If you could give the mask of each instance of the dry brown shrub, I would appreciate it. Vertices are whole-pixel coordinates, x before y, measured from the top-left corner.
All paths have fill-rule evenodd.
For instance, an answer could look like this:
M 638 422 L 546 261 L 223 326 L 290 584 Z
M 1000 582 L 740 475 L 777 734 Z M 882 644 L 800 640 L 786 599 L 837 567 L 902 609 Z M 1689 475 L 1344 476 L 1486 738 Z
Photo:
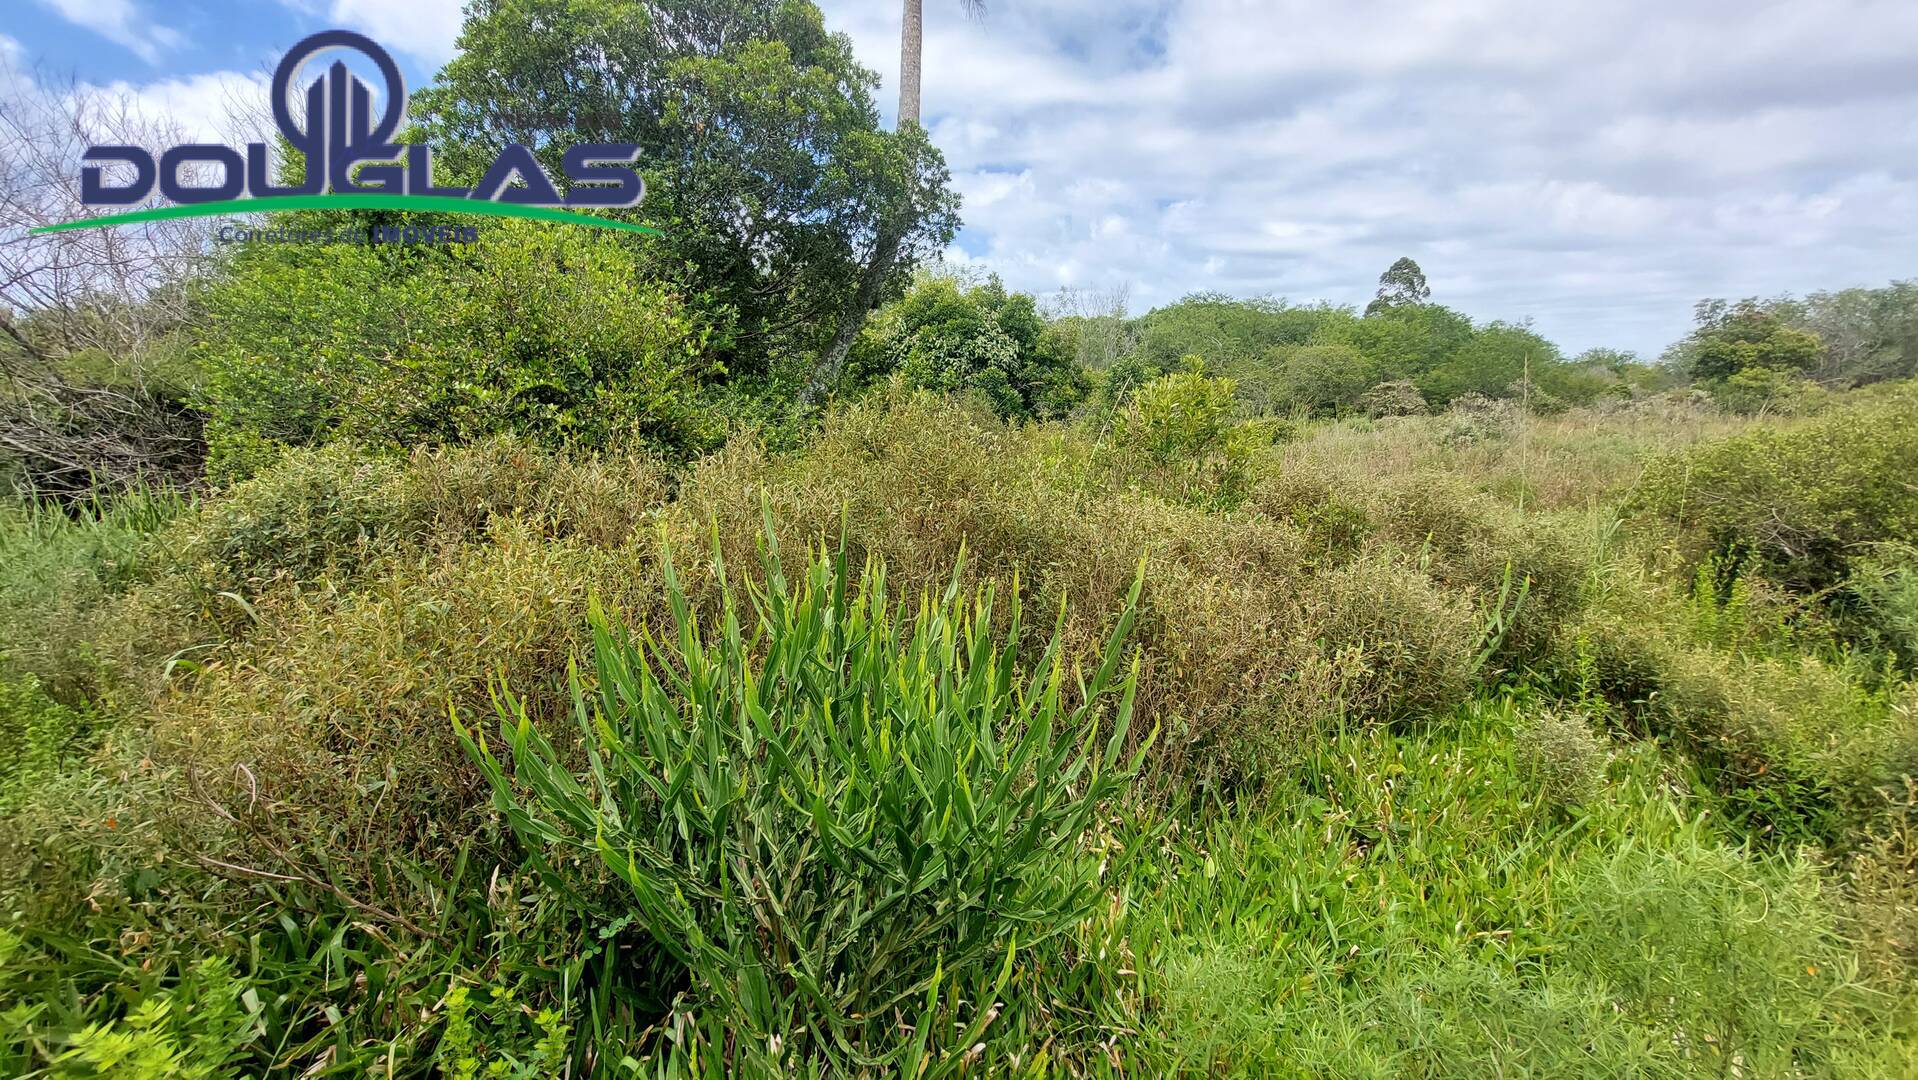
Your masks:
M 1487 504 L 1398 489 L 1346 493 L 1371 523 L 1330 552 L 1274 498 L 1228 514 L 1073 476 L 1053 433 L 1018 431 L 931 399 L 909 397 L 840 411 L 806 452 L 781 459 L 739 443 L 694 465 L 670 494 L 665 475 L 641 459 L 570 464 L 502 443 L 418 455 L 402 468 L 408 529 L 388 532 L 384 549 L 340 581 L 269 589 L 251 603 L 260 621 L 238 639 L 200 655 L 205 670 L 175 677 L 159 712 L 160 751 L 259 841 L 238 853 L 261 864 L 287 856 L 399 905 L 412 902 L 383 865 L 390 854 L 443 862 L 483 824 L 478 783 L 452 738 L 449 708 L 482 723 L 490 716 L 489 679 L 503 677 L 557 727 L 557 698 L 592 595 L 631 621 L 659 622 L 658 551 L 669 545 L 695 599 L 713 599 L 713 536 L 732 574 L 757 574 L 765 517 L 786 550 L 844 543 L 852 559 L 883 558 L 896 598 L 945 587 L 964 548 L 966 583 L 996 580 L 1003 598 L 1016 579 L 1028 626 L 1043 634 L 1064 604 L 1068 646 L 1086 655 L 1102 640 L 1143 559 L 1148 570 L 1135 642 L 1141 664 L 1138 729 L 1163 728 L 1149 782 L 1160 791 L 1226 790 L 1257 775 L 1274 753 L 1337 717 L 1366 722 L 1446 708 L 1470 693 L 1483 613 L 1507 561 L 1531 557 Z

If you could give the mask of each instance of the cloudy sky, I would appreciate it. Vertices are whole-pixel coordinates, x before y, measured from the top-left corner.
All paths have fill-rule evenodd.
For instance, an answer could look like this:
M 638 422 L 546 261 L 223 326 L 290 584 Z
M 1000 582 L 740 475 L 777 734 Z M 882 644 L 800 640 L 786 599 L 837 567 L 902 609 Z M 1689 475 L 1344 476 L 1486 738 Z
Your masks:
M 1528 320 L 1571 352 L 1602 344 L 1653 354 L 1684 332 L 1697 298 L 1802 292 L 1918 276 L 1918 4 L 1910 0 L 1570 0 L 993 0 L 984 20 L 967 20 L 959 0 L 927 0 L 925 116 L 965 198 L 965 228 L 949 258 L 987 266 L 1021 289 L 1128 286 L 1135 312 L 1197 290 L 1363 304 L 1382 268 L 1403 254 L 1423 264 L 1437 299 L 1481 319 Z M 452 52 L 459 0 L 10 0 L 0 19 L 0 57 L 133 88 L 189 125 L 216 124 L 225 97 L 253 90 L 288 43 L 331 24 L 362 29 L 397 51 L 416 85 Z M 881 73 L 889 113 L 897 74 L 899 0 L 823 0 L 829 25 L 850 34 L 864 63 Z

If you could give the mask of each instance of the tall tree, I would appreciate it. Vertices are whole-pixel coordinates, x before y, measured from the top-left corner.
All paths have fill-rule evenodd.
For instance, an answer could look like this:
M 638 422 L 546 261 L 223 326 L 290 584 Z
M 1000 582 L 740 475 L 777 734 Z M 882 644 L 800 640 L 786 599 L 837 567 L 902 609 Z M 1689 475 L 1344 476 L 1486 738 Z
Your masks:
M 918 129 L 883 131 L 873 97 L 877 76 L 857 63 L 846 35 L 828 32 L 817 7 L 804 0 L 473 0 L 454 57 L 434 85 L 416 96 L 413 113 L 450 179 L 461 179 L 484 167 L 506 142 L 527 144 L 554 172 L 567 147 L 584 142 L 637 143 L 649 193 L 635 214 L 662 227 L 663 236 L 644 242 L 650 272 L 674 281 L 715 319 L 715 356 L 733 376 L 758 374 L 783 357 L 829 357 L 847 322 L 862 319 L 876 298 L 902 290 L 914 261 L 948 242 L 956 227 L 956 203 L 944 162 Z
M 1384 310 L 1426 303 L 1430 298 L 1431 292 L 1420 266 L 1409 257 L 1400 257 L 1381 275 L 1376 296 L 1367 307 L 1365 314 L 1369 316 Z
M 909 123 L 918 125 L 921 120 L 921 98 L 923 55 L 923 0 L 903 0 L 901 61 L 900 68 L 900 96 L 898 124 L 902 129 Z M 982 16 L 986 9 L 985 0 L 960 0 L 968 17 Z

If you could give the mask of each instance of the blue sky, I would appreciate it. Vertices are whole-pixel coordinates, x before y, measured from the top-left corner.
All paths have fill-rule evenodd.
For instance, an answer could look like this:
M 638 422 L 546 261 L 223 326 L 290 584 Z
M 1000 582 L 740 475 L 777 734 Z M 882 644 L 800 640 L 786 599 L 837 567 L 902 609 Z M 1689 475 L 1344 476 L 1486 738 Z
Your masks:
M 1437 299 L 1481 319 L 1527 320 L 1570 351 L 1606 344 L 1653 355 L 1685 331 L 1695 299 L 1808 291 L 1918 277 L 1918 5 L 1907 0 L 1687 0 L 1567 0 L 992 0 L 986 19 L 966 20 L 958 0 L 927 0 L 926 119 L 965 199 L 966 229 L 948 258 L 999 272 L 1014 288 L 1125 288 L 1135 312 L 1197 290 L 1362 304 L 1384 266 L 1408 253 L 1424 265 Z M 334 26 L 358 28 L 389 46 L 417 86 L 450 55 L 459 24 L 458 0 L 10 0 L 0 19 L 0 62 L 125 88 L 190 131 L 218 134 L 233 102 L 255 100 L 280 51 L 307 32 Z M 822 0 L 830 27 L 849 33 L 890 108 L 897 63 L 898 0 Z

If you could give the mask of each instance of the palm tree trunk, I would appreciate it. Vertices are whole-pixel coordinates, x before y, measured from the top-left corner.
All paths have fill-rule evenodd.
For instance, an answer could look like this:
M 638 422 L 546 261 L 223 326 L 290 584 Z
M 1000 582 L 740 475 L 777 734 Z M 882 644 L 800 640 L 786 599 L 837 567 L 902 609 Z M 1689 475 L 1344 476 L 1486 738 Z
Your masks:
M 800 398 L 809 403 L 819 402 L 837 382 L 846 357 L 868 313 L 877 305 L 884 280 L 890 272 L 904 238 L 902 229 L 882 219 L 874 239 L 874 246 L 849 305 L 843 311 L 834 335 L 816 363 Z M 903 0 L 898 129 L 920 124 L 923 35 L 923 0 Z
M 900 66 L 900 99 L 897 125 L 902 129 L 907 123 L 919 124 L 921 117 L 921 92 L 923 40 L 923 0 L 903 0 L 901 61 Z

